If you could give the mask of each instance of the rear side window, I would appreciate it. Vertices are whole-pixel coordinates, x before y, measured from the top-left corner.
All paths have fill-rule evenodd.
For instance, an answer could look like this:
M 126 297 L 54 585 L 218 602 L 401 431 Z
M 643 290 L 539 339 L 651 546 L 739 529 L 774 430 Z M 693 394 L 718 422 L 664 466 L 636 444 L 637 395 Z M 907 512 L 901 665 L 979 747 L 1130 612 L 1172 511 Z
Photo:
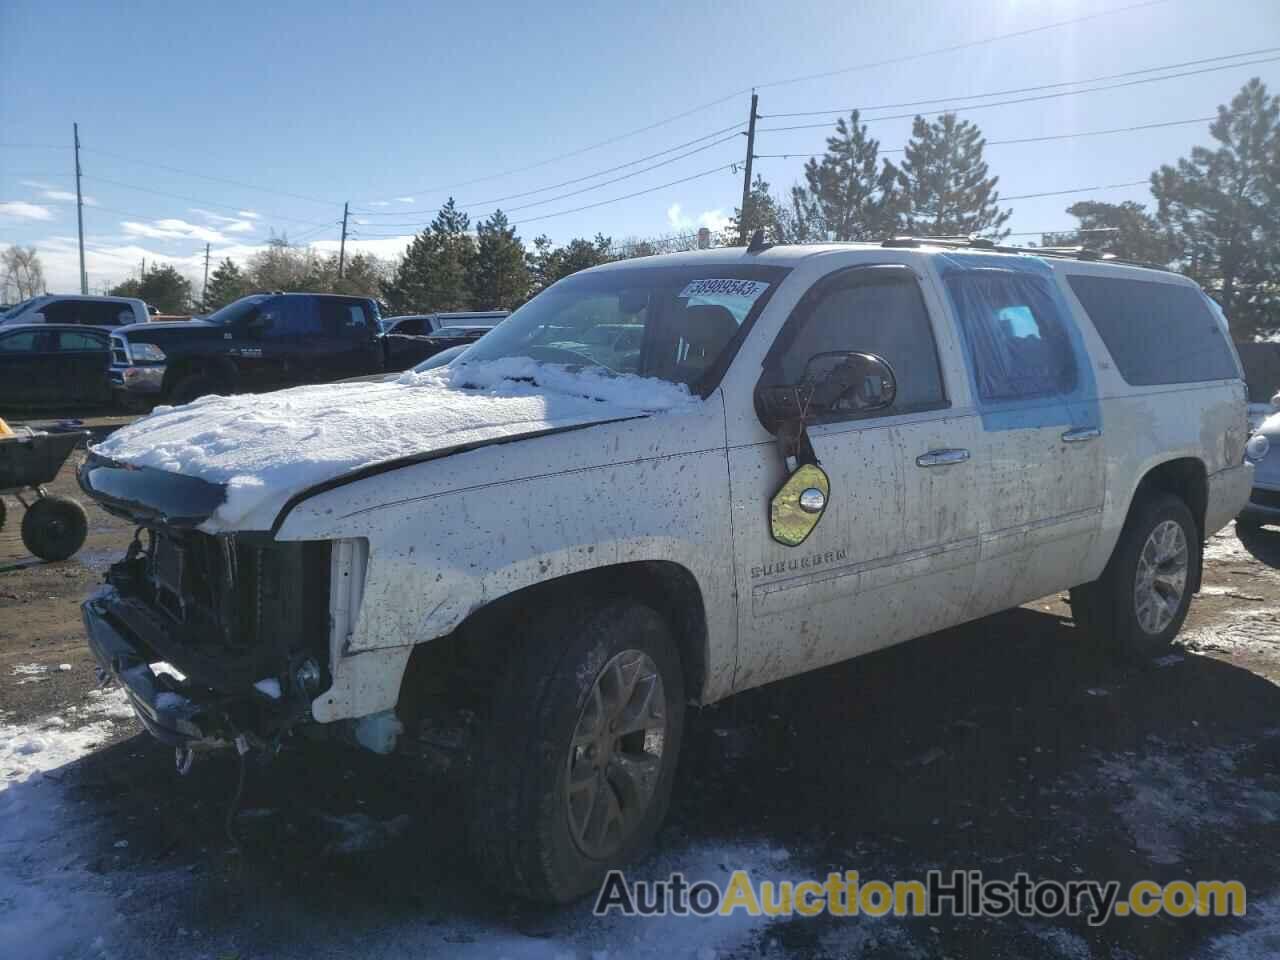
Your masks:
M 129 305 L 123 303 L 107 301 L 103 302 L 95 302 L 87 301 L 82 303 L 77 322 L 84 324 L 106 326 L 114 326 L 133 323 L 134 319 L 133 311 Z
M 28 330 L 0 338 L 0 351 L 9 352 L 35 352 L 41 335 L 40 331 Z
M 957 314 L 974 368 L 979 393 L 983 400 L 1004 401 L 1068 393 L 1076 386 L 1075 360 L 1066 327 L 1046 279 L 1005 270 L 978 270 L 947 275 L 944 281 Z
M 321 328 L 330 336 L 349 336 L 355 333 L 367 332 L 369 325 L 364 306 L 356 302 L 339 300 L 322 299 L 317 302 Z
M 279 297 L 272 306 L 277 318 L 273 321 L 271 329 L 274 336 L 307 338 L 324 335 L 325 329 L 315 298 L 300 296 Z
M 73 300 L 55 300 L 47 303 L 38 310 L 43 314 L 45 321 L 51 323 L 81 323 L 81 302 Z
M 796 384 L 802 381 L 807 363 L 817 354 L 840 351 L 871 353 L 886 359 L 896 375 L 897 393 L 893 406 L 879 415 L 895 415 L 947 406 L 929 314 L 914 278 L 874 267 L 854 269 L 820 294 L 809 309 L 801 306 L 775 344 L 776 355 L 767 363 L 766 384 Z
M 1236 378 L 1239 374 L 1223 329 L 1199 290 L 1187 285 L 1108 277 L 1070 275 L 1067 280 L 1101 337 L 1126 383 L 1136 386 L 1195 382 Z
M 58 331 L 57 342 L 59 351 L 96 351 L 107 352 L 107 340 L 105 336 L 97 335 L 88 331 L 64 331 Z

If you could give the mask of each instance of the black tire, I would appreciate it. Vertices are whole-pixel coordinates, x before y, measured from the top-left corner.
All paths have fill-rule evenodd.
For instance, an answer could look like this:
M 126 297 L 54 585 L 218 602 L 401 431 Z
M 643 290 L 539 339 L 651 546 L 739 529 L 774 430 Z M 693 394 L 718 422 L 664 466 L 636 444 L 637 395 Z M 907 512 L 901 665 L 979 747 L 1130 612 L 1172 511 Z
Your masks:
M 32 554 L 46 561 L 60 561 L 69 558 L 83 545 L 87 535 L 87 516 L 82 506 L 73 499 L 57 496 L 46 496 L 38 499 L 28 508 L 23 518 L 21 531 L 23 543 Z
M 592 601 L 586 598 L 539 618 L 516 641 L 494 686 L 471 766 L 468 788 L 468 847 L 480 873 L 490 884 L 517 896 L 542 902 L 567 903 L 599 887 L 608 870 L 634 860 L 650 846 L 667 813 L 684 724 L 684 693 L 679 656 L 667 622 L 651 608 L 627 598 Z M 570 764 L 593 767 L 593 747 L 574 746 L 575 734 L 587 720 L 586 705 L 607 667 L 633 656 L 642 651 L 665 692 L 665 730 L 663 747 L 648 803 L 625 801 L 631 780 L 599 772 L 589 796 L 616 800 L 631 812 L 631 826 L 612 835 L 615 846 L 604 856 L 585 853 L 571 826 L 569 783 Z
M 179 381 L 170 392 L 168 400 L 173 405 L 183 405 L 207 395 L 225 392 L 224 386 L 211 377 L 201 374 L 193 374 Z
M 1070 602 L 1076 623 L 1101 650 L 1128 660 L 1141 660 L 1157 655 L 1167 648 L 1182 626 L 1188 611 L 1194 583 L 1198 582 L 1202 560 L 1202 549 L 1196 525 L 1188 506 L 1173 494 L 1153 491 L 1140 496 L 1132 507 L 1110 560 L 1101 577 L 1092 583 L 1071 589 Z M 1160 629 L 1150 633 L 1140 622 L 1135 595 L 1141 553 L 1154 531 L 1167 521 L 1173 521 L 1181 527 L 1187 550 L 1185 583 L 1171 619 Z

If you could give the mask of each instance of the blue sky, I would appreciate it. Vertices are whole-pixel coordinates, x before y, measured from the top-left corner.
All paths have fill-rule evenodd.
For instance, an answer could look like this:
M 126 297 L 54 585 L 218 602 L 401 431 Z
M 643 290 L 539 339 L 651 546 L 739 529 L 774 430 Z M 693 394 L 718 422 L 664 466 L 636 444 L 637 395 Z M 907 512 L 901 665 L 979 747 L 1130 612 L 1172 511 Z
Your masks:
M 618 240 L 717 225 L 741 200 L 741 174 L 726 170 L 582 212 L 544 216 L 693 176 L 743 158 L 741 135 L 629 179 L 557 200 L 552 198 L 651 166 L 714 141 L 717 137 L 598 178 L 498 203 L 494 201 L 625 164 L 746 120 L 751 86 L 759 85 L 761 115 L 865 106 L 949 98 L 994 141 L 1206 118 L 1254 74 L 1280 93 L 1280 61 L 1029 103 L 964 110 L 967 95 L 1102 76 L 1280 45 L 1280 5 L 1273 0 L 1169 0 L 1062 27 L 871 69 L 846 69 L 1131 6 L 1136 0 L 989 0 L 766 2 L 565 5 L 379 2 L 360 5 L 290 2 L 202 5 L 86 3 L 8 0 L 0 6 L 0 244 L 35 244 L 42 254 L 52 291 L 77 287 L 71 125 L 80 123 L 91 287 L 124 279 L 144 257 L 199 275 L 206 240 L 217 256 L 247 257 L 274 230 L 326 250 L 335 248 L 343 201 L 354 208 L 355 247 L 391 256 L 451 193 L 476 215 L 544 200 L 510 215 L 527 241 L 542 232 L 559 241 L 600 231 Z M 1135 181 L 1208 139 L 1205 123 L 1097 137 L 989 147 L 987 158 L 1005 197 Z M 758 160 L 756 169 L 780 191 L 799 178 L 805 156 L 822 150 L 826 129 L 760 133 L 755 152 L 799 157 Z M 1070 226 L 1064 207 L 1081 198 L 1148 200 L 1142 186 L 1011 202 L 1015 232 Z M 901 148 L 911 126 L 906 118 L 871 124 L 884 149 Z M 823 116 L 761 120 L 763 128 L 828 121 Z M 641 134 L 619 136 L 720 100 Z M 617 137 L 612 143 L 556 160 L 560 156 Z

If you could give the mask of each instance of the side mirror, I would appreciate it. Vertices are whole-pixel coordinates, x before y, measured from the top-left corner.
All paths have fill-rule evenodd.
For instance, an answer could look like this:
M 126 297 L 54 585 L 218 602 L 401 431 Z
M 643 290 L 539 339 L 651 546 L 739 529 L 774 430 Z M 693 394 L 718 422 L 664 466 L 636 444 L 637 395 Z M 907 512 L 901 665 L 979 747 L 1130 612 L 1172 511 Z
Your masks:
M 767 428 L 776 433 L 785 424 L 803 425 L 831 414 L 846 413 L 858 414 L 891 407 L 896 397 L 896 377 L 886 360 L 874 354 L 838 351 L 816 354 L 807 362 L 800 383 L 760 388 L 756 397 L 758 410 Z

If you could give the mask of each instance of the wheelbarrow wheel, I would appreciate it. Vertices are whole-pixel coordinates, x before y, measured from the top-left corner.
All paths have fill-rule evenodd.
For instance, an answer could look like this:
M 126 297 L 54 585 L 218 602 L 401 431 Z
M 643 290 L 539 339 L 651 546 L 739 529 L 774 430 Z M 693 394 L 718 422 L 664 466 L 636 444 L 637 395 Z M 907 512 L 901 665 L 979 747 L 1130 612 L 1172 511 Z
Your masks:
M 28 508 L 22 522 L 22 539 L 28 550 L 34 555 L 46 561 L 60 561 L 69 558 L 83 545 L 87 535 L 87 516 L 82 506 L 74 499 L 57 496 L 46 496 L 38 499 Z

